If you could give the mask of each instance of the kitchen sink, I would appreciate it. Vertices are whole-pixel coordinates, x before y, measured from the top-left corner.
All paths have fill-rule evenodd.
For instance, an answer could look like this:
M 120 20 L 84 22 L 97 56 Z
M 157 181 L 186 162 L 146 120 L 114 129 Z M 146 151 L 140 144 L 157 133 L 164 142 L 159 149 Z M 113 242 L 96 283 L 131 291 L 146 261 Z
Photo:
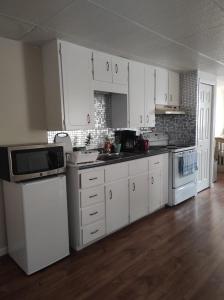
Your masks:
M 108 153 L 100 154 L 99 153 L 98 160 L 104 161 L 113 160 L 125 158 L 135 156 L 135 153 L 123 152 L 119 153 Z

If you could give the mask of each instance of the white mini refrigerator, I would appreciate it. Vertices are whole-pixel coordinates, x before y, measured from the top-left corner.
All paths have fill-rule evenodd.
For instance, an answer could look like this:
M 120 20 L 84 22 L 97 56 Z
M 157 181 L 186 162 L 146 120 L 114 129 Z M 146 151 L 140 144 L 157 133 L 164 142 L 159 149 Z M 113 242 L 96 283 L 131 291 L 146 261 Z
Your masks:
M 29 275 L 69 255 L 68 221 L 67 208 L 66 179 L 65 175 L 58 176 L 21 183 L 3 182 L 4 192 L 8 246 L 8 253 L 23 270 Z

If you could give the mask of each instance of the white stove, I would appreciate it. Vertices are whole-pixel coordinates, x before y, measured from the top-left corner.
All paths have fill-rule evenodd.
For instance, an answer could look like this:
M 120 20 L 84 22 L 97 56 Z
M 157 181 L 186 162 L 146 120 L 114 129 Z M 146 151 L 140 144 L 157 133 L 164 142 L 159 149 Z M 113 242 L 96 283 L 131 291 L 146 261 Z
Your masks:
M 197 155 L 196 146 L 189 145 L 169 145 L 168 140 L 168 135 L 161 133 L 149 133 L 143 137 L 150 139 L 149 140 L 150 148 L 166 148 L 169 152 L 169 181 L 168 190 L 169 196 L 168 205 L 173 206 L 178 204 L 184 201 L 197 195 Z

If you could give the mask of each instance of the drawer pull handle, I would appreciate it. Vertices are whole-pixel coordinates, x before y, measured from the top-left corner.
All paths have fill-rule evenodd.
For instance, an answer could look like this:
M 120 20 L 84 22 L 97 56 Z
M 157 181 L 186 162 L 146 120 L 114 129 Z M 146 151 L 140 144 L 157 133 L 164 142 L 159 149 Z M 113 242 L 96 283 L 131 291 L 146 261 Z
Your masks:
M 95 195 L 90 195 L 89 197 L 90 199 L 98 196 L 98 194 L 93 194 Z
M 97 178 L 99 177 L 92 177 L 94 178 L 89 178 L 90 181 L 95 180 L 99 179 Z
M 98 211 L 95 211 L 95 212 L 88 214 L 91 216 L 98 214 Z
M 156 162 L 154 163 L 155 165 L 160 164 L 160 162 Z
M 112 194 L 112 190 L 110 190 L 109 193 L 109 199 L 112 200 L 113 195 Z
M 152 175 L 151 179 L 151 183 L 154 184 L 154 177 Z
M 96 234 L 99 230 L 98 229 L 92 232 L 91 231 L 91 235 Z

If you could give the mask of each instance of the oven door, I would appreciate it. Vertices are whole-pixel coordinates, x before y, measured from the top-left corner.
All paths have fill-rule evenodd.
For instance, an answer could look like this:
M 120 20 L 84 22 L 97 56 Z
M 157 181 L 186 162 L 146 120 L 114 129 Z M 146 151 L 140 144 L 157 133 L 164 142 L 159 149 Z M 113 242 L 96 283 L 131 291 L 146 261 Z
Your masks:
M 180 174 L 179 169 L 179 163 L 180 159 L 182 159 L 184 155 L 184 153 L 191 151 L 192 153 L 192 150 L 188 150 L 190 151 L 176 152 L 178 153 L 172 153 L 173 175 L 173 188 L 177 188 L 185 185 L 196 180 L 196 171 L 192 174 L 184 176 Z

